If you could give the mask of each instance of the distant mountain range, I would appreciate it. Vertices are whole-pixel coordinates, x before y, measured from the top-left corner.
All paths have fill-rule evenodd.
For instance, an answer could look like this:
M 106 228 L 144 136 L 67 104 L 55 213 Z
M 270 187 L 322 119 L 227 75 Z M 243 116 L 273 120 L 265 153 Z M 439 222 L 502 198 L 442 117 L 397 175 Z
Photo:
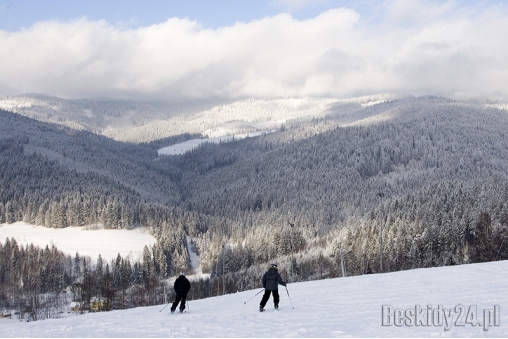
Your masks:
M 248 133 L 276 128 L 287 122 L 309 120 L 313 118 L 321 118 L 340 111 L 340 115 L 347 115 L 344 121 L 349 122 L 352 118 L 350 114 L 359 111 L 368 106 L 397 99 L 398 96 L 386 94 L 344 100 L 329 98 L 296 98 L 250 99 L 236 101 L 213 99 L 189 102 L 143 102 L 131 100 L 84 99 L 64 99 L 37 94 L 23 94 L 0 99 L 0 107 L 37 120 L 64 125 L 74 129 L 84 130 L 103 135 L 121 141 L 138 142 L 146 142 L 187 133 L 200 134 L 206 137 L 217 137 Z

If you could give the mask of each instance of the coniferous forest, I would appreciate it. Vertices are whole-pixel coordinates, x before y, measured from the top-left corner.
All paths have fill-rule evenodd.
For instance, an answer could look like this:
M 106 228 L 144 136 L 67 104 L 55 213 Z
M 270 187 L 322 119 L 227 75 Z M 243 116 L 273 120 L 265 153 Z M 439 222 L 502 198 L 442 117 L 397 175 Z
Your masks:
M 33 320 L 54 317 L 57 306 L 72 301 L 82 302 L 86 306 L 93 297 L 105 297 L 114 309 L 164 303 L 172 290 L 165 279 L 183 270 L 191 272 L 189 248 L 199 254 L 203 272 L 210 273 L 210 279 L 194 280 L 190 298 L 199 298 L 260 287 L 260 278 L 269 263 L 275 260 L 285 281 L 298 281 L 507 259 L 508 255 L 508 134 L 508 112 L 472 101 L 459 101 L 438 97 L 407 97 L 368 106 L 349 117 L 340 105 L 329 104 L 328 115 L 308 121 L 290 121 L 273 133 L 222 144 L 204 144 L 190 152 L 174 156 L 158 156 L 156 149 L 195 137 L 189 133 L 150 142 L 134 143 L 119 142 L 90 132 L 42 122 L 7 111 L 0 111 L 0 224 L 18 221 L 55 228 L 100 224 L 105 228 L 130 229 L 148 227 L 158 243 L 145 249 L 141 260 L 119 257 L 112 261 L 64 254 L 55 247 L 20 246 L 13 238 L 0 242 L 0 307 L 29 313 Z

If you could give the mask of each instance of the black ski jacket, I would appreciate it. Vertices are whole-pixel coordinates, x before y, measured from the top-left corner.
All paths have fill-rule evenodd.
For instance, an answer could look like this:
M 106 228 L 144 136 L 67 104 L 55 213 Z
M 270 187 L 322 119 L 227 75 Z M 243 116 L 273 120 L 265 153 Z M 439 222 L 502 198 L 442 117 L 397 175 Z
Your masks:
M 286 286 L 286 284 L 282 279 L 276 268 L 272 267 L 270 267 L 267 272 L 263 275 L 262 279 L 263 287 L 267 290 L 273 291 L 274 290 L 278 290 L 278 284 L 280 284 L 284 286 Z
M 183 275 L 180 275 L 176 280 L 174 284 L 174 289 L 178 296 L 179 295 L 187 295 L 191 287 L 189 280 Z

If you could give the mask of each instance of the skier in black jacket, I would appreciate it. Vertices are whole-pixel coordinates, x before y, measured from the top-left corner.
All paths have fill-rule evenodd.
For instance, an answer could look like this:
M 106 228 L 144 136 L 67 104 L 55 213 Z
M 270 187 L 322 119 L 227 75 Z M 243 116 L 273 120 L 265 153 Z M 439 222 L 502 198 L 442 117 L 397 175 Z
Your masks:
M 275 309 L 278 309 L 279 300 L 278 288 L 278 284 L 285 286 L 287 285 L 282 279 L 277 269 L 277 264 L 273 263 L 272 262 L 271 266 L 265 274 L 263 275 L 262 280 L 263 286 L 265 290 L 264 294 L 260 303 L 259 309 L 262 313 L 264 310 L 264 308 L 269 298 L 271 293 L 273 294 L 273 298 L 274 304 Z
M 185 277 L 184 272 L 181 272 L 179 277 L 176 280 L 174 284 L 174 289 L 176 293 L 176 297 L 175 301 L 172 305 L 171 310 L 171 314 L 172 312 L 173 314 L 181 300 L 180 309 L 180 313 L 182 313 L 185 308 L 186 298 L 189 291 L 191 287 L 189 280 Z

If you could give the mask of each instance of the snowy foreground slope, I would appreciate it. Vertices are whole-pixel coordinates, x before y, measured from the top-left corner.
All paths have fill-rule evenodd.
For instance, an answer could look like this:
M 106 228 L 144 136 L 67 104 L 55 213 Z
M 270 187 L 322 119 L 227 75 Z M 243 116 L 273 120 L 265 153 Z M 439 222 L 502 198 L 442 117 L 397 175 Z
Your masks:
M 161 312 L 162 306 L 147 307 L 76 316 L 69 316 L 59 319 L 22 323 L 16 320 L 0 319 L 0 337 L 419 337 L 503 337 L 508 335 L 508 261 L 416 270 L 376 275 L 371 275 L 289 284 L 288 288 L 294 306 L 293 310 L 285 290 L 281 287 L 281 311 L 275 311 L 270 300 L 266 312 L 260 313 L 257 309 L 261 294 L 244 304 L 250 298 L 261 289 L 201 300 L 190 301 L 190 313 L 171 315 L 168 306 Z M 440 304 L 453 318 L 448 330 L 444 318 L 429 319 L 422 316 L 412 323 L 411 316 L 418 304 L 425 313 L 429 304 L 435 314 L 440 314 Z M 384 317 L 386 327 L 382 325 L 382 305 L 390 305 L 405 317 L 397 320 L 395 326 L 393 318 Z M 472 326 L 475 307 L 477 321 L 484 322 L 484 314 L 490 316 L 489 323 L 496 326 Z M 465 313 L 460 314 L 461 310 L 470 311 L 467 319 Z

